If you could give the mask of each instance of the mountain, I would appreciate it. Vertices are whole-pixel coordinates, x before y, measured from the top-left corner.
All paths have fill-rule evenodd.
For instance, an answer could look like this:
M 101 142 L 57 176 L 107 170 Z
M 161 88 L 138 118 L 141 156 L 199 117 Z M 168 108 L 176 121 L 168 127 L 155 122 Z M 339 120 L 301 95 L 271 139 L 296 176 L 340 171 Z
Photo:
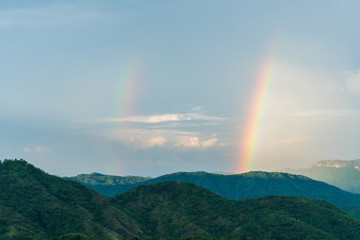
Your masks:
M 167 181 L 175 181 L 190 182 L 210 190 L 229 199 L 235 200 L 262 197 L 268 195 L 282 195 L 301 196 L 316 199 L 322 199 L 330 202 L 338 206 L 360 206 L 360 195 L 349 193 L 338 188 L 322 182 L 313 180 L 307 177 L 285 173 L 273 172 L 260 172 L 259 171 L 240 174 L 230 175 L 214 174 L 203 172 L 180 172 L 166 175 L 133 184 L 103 185 L 100 194 L 113 196 L 122 193 L 140 185 L 145 184 L 157 183 Z M 88 185 L 88 186 L 97 190 L 96 186 Z
M 109 185 L 128 184 L 133 184 L 151 179 L 151 177 L 128 176 L 123 177 L 111 175 L 106 175 L 98 173 L 92 173 L 90 174 L 80 174 L 74 177 L 66 177 L 66 179 L 73 180 L 81 182 L 85 184 L 98 185 Z
M 115 197 L 113 201 L 144 226 L 143 232 L 155 239 L 166 238 L 170 236 L 177 238 L 197 237 L 207 239 L 211 238 L 216 239 L 313 239 L 360 239 L 360 224 L 343 211 L 331 204 L 320 200 L 313 200 L 301 197 L 277 196 L 238 201 L 229 200 L 194 184 L 181 182 L 163 182 L 158 184 L 143 185 Z
M 191 183 L 169 181 L 155 184 L 143 185 L 113 198 L 105 197 L 77 182 L 50 175 L 28 163 L 22 160 L 4 160 L 0 164 L 0 239 L 51 239 L 55 240 L 86 239 L 236 239 L 340 239 L 348 240 L 360 239 L 360 222 L 337 207 L 325 201 L 308 199 L 303 197 L 275 196 L 237 201 L 227 199 L 208 190 Z
M 76 182 L 67 180 L 47 174 L 41 170 L 22 160 L 4 160 L 0 165 L 0 239 L 51 239 L 69 233 L 83 233 L 89 236 L 93 239 L 115 239 L 125 237 L 145 236 L 139 228 L 138 223 L 119 209 L 109 205 L 110 200 L 85 186 Z
M 310 168 L 298 169 L 283 169 L 279 171 L 284 172 L 295 174 L 303 175 L 311 178 L 317 180 L 322 181 L 327 183 L 338 187 L 344 190 L 355 193 L 360 193 L 360 159 L 356 160 L 328 160 L 320 161 L 314 164 Z
M 76 181 L 81 183 L 95 190 L 105 196 L 114 196 L 113 192 L 121 186 L 123 186 L 125 191 L 130 190 L 125 186 L 129 186 L 146 181 L 152 179 L 149 177 L 129 176 L 121 177 L 123 176 L 106 175 L 98 173 L 92 173 L 90 174 L 80 174 L 74 177 L 65 177 L 65 179 Z

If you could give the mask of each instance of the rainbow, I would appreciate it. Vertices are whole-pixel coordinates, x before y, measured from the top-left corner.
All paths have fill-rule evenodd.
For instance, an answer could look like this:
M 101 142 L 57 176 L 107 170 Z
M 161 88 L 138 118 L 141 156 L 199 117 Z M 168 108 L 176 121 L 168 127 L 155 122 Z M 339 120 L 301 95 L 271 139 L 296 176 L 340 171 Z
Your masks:
M 272 54 L 268 54 L 263 60 L 260 66 L 260 70 L 255 85 L 253 93 L 251 98 L 249 111 L 247 115 L 240 142 L 241 146 L 237 155 L 237 166 L 236 168 L 238 173 L 242 173 L 250 171 L 253 163 L 259 136 L 259 132 L 262 124 L 261 124 L 265 108 L 267 95 L 270 87 L 270 84 L 274 70 L 274 60 Z
M 111 118 L 115 119 L 119 119 L 133 115 L 135 107 L 138 94 L 141 77 L 141 65 L 139 61 L 130 61 L 130 64 L 124 66 L 120 69 L 120 73 L 113 83 L 113 102 L 115 103 L 112 108 Z M 125 172 L 122 162 L 122 157 L 117 154 L 110 151 L 111 157 L 110 156 L 111 161 L 108 167 L 109 172 L 112 174 L 120 175 Z M 119 122 L 115 121 L 116 123 L 113 130 L 110 137 L 112 139 L 116 139 L 119 132 L 116 130 L 131 128 L 130 123 L 118 121 Z
M 114 112 L 113 114 L 115 118 L 119 118 L 128 116 L 133 114 L 134 107 L 136 100 L 136 92 L 138 89 L 140 74 L 139 63 L 134 63 L 122 70 L 120 77 L 116 81 L 114 85 L 114 90 L 115 90 L 114 94 L 115 98 Z

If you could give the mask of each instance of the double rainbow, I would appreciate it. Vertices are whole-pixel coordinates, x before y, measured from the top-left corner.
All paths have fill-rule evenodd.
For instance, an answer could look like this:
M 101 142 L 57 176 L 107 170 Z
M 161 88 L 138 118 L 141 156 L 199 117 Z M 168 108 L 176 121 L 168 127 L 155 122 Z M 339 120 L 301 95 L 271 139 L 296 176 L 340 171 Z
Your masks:
M 263 60 L 260 66 L 259 74 L 256 80 L 254 90 L 251 99 L 251 104 L 247 115 L 240 142 L 241 146 L 237 155 L 237 166 L 236 168 L 238 173 L 242 173 L 250 171 L 253 163 L 261 127 L 266 103 L 267 95 L 269 91 L 270 85 L 274 70 L 274 60 L 272 54 L 268 54 Z

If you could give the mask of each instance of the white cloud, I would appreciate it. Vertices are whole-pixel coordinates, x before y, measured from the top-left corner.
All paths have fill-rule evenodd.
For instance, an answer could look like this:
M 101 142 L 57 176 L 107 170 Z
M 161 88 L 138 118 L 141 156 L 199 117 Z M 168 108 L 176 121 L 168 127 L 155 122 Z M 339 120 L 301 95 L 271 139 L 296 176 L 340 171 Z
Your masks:
M 215 146 L 219 140 L 218 138 L 213 138 L 209 139 L 203 142 L 202 145 L 202 146 L 206 148 L 209 147 Z
M 150 146 L 160 146 L 164 145 L 167 141 L 167 139 L 163 137 L 155 137 L 148 140 L 149 147 Z
M 197 147 L 206 148 L 215 146 L 217 144 L 218 140 L 217 138 L 212 138 L 204 141 L 200 141 L 199 137 L 185 136 L 180 138 L 179 138 L 178 142 L 174 145 L 176 146 L 191 147 Z
M 90 129 L 85 125 L 83 126 L 87 134 L 94 135 L 110 141 L 118 141 L 131 148 L 136 149 L 144 149 L 159 146 L 170 149 L 175 147 L 184 148 L 196 148 L 200 149 L 209 148 L 216 146 L 225 145 L 219 142 L 219 140 L 214 132 L 217 124 L 222 124 L 220 123 L 227 119 L 213 116 L 209 116 L 199 113 L 175 113 L 173 114 L 151 115 L 140 115 L 121 118 L 108 118 L 88 120 L 79 122 L 84 124 L 100 124 L 94 128 Z M 104 128 L 100 126 L 105 123 L 122 123 L 127 122 L 134 123 L 129 125 L 125 124 L 119 124 L 109 125 L 111 128 Z M 190 121 L 201 121 L 201 128 L 198 122 L 194 123 Z
M 137 116 L 133 116 L 121 118 L 115 118 L 97 119 L 93 121 L 96 122 L 127 122 L 144 123 L 148 123 L 150 124 L 155 123 L 159 123 L 177 121 L 185 121 L 198 120 L 202 120 L 215 121 L 224 120 L 224 118 L 217 117 L 213 116 L 209 116 L 197 113 L 190 113 L 186 114 L 173 114 L 153 115 L 149 115 L 147 116 L 143 115 Z
M 92 132 L 92 134 L 102 137 L 111 141 L 119 141 L 130 147 L 135 148 L 140 148 L 144 149 L 156 146 L 164 146 L 168 144 L 171 145 L 183 136 L 192 136 L 196 133 L 184 131 L 169 130 L 159 129 L 112 129 L 110 133 L 103 130 L 97 131 Z
M 356 72 L 348 71 L 344 72 L 344 73 L 346 77 L 346 85 L 348 90 L 352 93 L 358 95 L 360 95 L 360 70 L 359 68 Z
M 184 136 L 186 137 L 181 137 L 178 142 L 178 143 L 175 144 L 175 146 L 193 147 L 198 147 L 200 146 L 200 142 L 198 137 L 192 137 Z
M 48 148 L 41 146 L 36 146 L 34 147 L 25 147 L 23 150 L 23 152 L 28 153 L 46 153 L 50 151 Z
M 159 123 L 163 122 L 180 121 L 192 120 L 192 118 L 190 115 L 178 114 L 166 114 L 164 115 L 160 115 L 140 116 L 133 116 L 125 118 L 109 119 L 109 121 L 120 122 L 126 122 L 126 121 L 130 122 L 149 123 Z
M 137 149 L 144 149 L 159 146 L 166 148 L 178 147 L 191 148 L 208 148 L 220 145 L 219 140 L 215 134 L 209 138 L 201 137 L 202 133 L 198 132 L 186 131 L 175 130 L 169 129 L 127 129 L 117 129 L 107 130 L 107 131 L 103 129 L 99 130 L 94 130 L 89 134 L 94 135 L 101 137 L 110 141 L 119 141 L 129 147 Z

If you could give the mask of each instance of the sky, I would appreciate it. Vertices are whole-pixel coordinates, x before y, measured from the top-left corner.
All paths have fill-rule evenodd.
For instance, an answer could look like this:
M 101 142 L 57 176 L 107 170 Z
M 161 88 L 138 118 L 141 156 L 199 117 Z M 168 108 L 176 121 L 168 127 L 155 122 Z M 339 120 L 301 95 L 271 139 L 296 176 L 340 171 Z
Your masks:
M 72 176 L 82 173 L 100 172 L 104 174 L 154 176 L 181 171 L 196 171 L 240 173 L 252 170 L 273 171 L 285 168 L 305 168 L 318 161 L 335 159 L 350 160 L 360 158 L 360 62 L 359 1 L 343 1 L 227 0 L 167 1 L 163 0 L 53 1 L 0 1 L 0 160 L 22 158 L 49 173 L 61 176 Z

